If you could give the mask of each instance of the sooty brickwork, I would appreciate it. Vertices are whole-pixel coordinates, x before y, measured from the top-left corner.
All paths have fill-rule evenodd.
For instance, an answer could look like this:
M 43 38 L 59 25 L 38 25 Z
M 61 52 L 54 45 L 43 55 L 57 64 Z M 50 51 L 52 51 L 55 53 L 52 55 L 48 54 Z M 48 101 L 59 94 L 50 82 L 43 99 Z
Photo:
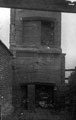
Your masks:
M 28 10 L 24 10 L 18 9 L 16 10 L 12 9 L 11 12 L 11 26 L 10 31 L 11 29 L 10 42 L 10 48 L 13 53 L 14 56 L 16 57 L 14 61 L 16 69 L 18 69 L 17 73 L 18 73 L 20 80 L 19 79 L 16 81 L 30 82 L 47 82 L 51 83 L 51 82 L 59 84 L 61 81 L 62 76 L 64 77 L 65 56 L 66 55 L 62 54 L 61 45 L 61 13 L 44 11 Z M 28 74 L 30 75 L 27 75 Z M 27 77 L 28 76 L 30 77 Z
M 5 117 L 11 113 L 13 108 L 12 105 L 12 57 L 13 55 L 12 54 L 4 44 L 0 41 L 0 101 L 1 111 L 2 117 L 6 116 Z
M 53 54 L 47 53 L 49 54 L 43 53 L 35 53 L 29 52 L 31 53 L 25 53 L 25 57 L 23 54 L 23 57 L 17 56 L 19 57 L 14 58 L 13 62 L 14 64 L 15 73 L 13 74 L 15 74 L 14 81 L 15 79 L 14 90 L 13 96 L 14 94 L 14 101 L 15 99 L 14 103 L 15 103 L 17 98 L 17 105 L 16 103 L 16 107 L 20 107 L 21 97 L 20 93 L 21 94 L 22 94 L 21 91 L 20 86 L 23 85 L 27 85 L 27 88 L 28 86 L 31 92 L 31 88 L 29 86 L 30 84 L 34 85 L 34 88 L 38 83 L 41 84 L 39 83 L 48 84 L 46 83 L 50 84 L 54 84 L 54 86 L 58 86 L 59 88 L 63 82 L 64 78 L 63 74 L 64 76 L 64 71 L 62 71 L 62 66 L 65 64 L 62 64 L 62 59 L 63 61 L 62 57 L 64 58 L 64 54 L 63 57 L 62 54 Z M 33 91 L 31 98 L 32 100 L 33 96 L 35 98 L 34 93 Z M 34 101 L 32 106 L 34 106 L 35 102 L 35 100 Z M 27 97 L 31 95 L 29 92 Z M 35 91 L 35 88 L 32 89 Z M 18 52 L 17 55 L 19 55 Z
M 32 52 L 28 53 L 30 52 L 26 52 L 24 56 L 22 57 L 19 56 L 14 59 L 14 63 L 16 71 L 17 77 L 17 82 L 21 83 L 25 83 L 26 81 L 26 83 L 35 82 L 52 83 L 61 84 L 61 67 L 62 55 L 60 54 L 40 53 Z
M 37 85 L 38 84 L 44 84 L 45 87 L 48 84 L 53 84 L 53 91 L 55 86 L 59 87 L 58 88 L 64 83 L 65 63 L 65 54 L 62 54 L 61 43 L 61 13 L 46 11 L 27 10 L 17 9 L 16 10 L 12 9 L 11 11 L 11 15 L 10 38 L 10 49 L 12 52 L 14 56 L 13 63 L 14 67 L 14 71 L 13 90 L 13 103 L 15 107 L 18 107 L 25 106 L 26 109 L 30 109 L 35 107 L 35 88 Z
M 46 43 L 49 46 L 50 43 L 50 47 L 54 49 L 54 48 L 58 48 L 56 49 L 61 50 L 61 13 L 55 12 L 42 11 L 30 10 L 24 10 L 18 9 L 16 10 L 12 9 L 11 12 L 11 31 L 10 35 L 11 33 L 10 42 L 10 47 L 13 51 L 14 53 L 15 49 L 20 49 L 20 46 L 27 47 L 36 47 L 40 49 L 40 48 L 44 48 L 42 46 L 42 43 L 45 49 L 46 47 Z M 44 42 L 44 43 L 41 42 L 45 41 Z M 50 42 L 49 40 L 50 38 Z

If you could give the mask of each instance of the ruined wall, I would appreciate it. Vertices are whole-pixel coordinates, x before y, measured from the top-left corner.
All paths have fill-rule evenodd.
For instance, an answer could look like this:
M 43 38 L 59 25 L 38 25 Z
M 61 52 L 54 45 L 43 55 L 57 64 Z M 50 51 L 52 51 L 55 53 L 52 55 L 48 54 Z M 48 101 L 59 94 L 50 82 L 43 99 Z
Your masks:
M 40 20 L 53 21 L 55 22 L 54 27 L 55 27 L 54 30 L 54 43 L 53 50 L 54 48 L 61 51 L 61 13 L 47 11 L 43 11 L 29 10 L 24 10 L 18 9 L 16 10 L 12 9 L 11 12 L 11 22 L 10 31 L 11 29 L 10 36 L 10 47 L 12 51 L 13 49 L 13 52 L 19 48 L 19 50 L 21 46 L 21 48 L 24 47 L 36 47 L 40 49 L 41 47 L 42 49 L 41 40 L 41 35 Z M 32 29 L 31 31 L 31 35 L 30 33 L 29 36 L 31 39 L 31 44 L 26 43 L 26 44 L 22 41 L 24 41 L 23 38 L 23 21 L 28 21 L 31 20 L 37 20 L 34 22 L 37 22 L 37 24 L 33 23 L 38 26 L 36 30 Z M 35 36 L 32 36 L 32 33 L 35 33 Z M 26 42 L 28 42 L 27 40 Z M 32 24 L 31 25 L 32 27 Z
M 27 82 L 47 82 L 51 83 L 52 82 L 57 84 L 61 83 L 61 80 L 63 77 L 65 65 L 64 66 L 65 60 L 66 59 L 62 60 L 62 56 L 64 57 L 64 55 L 62 55 L 61 47 L 61 13 L 46 11 L 27 10 L 19 9 L 16 10 L 12 9 L 11 12 L 11 26 L 10 31 L 11 29 L 10 42 L 10 48 L 16 58 L 15 58 L 14 62 L 16 69 L 18 76 L 19 74 L 19 79 L 16 81 Z M 51 31 L 52 29 L 54 33 L 52 33 L 53 37 L 54 37 L 53 42 L 51 39 L 52 44 L 51 42 L 50 48 L 48 48 L 49 43 L 47 46 L 45 46 L 41 43 L 42 41 L 42 39 L 48 41 L 49 38 L 50 40 L 52 36 L 51 35 L 50 37 Z M 49 20 L 51 29 L 50 29 L 47 24 Z M 49 35 L 48 32 L 50 32 L 50 33 Z M 46 22 L 45 25 L 44 22 L 45 22 Z M 54 24 L 51 23 L 55 22 L 54 23 Z M 43 24 L 41 23 L 43 22 Z M 63 60 L 63 64 L 62 62 Z M 42 27 L 41 25 L 42 24 Z
M 33 87 L 28 87 L 29 94 L 28 92 L 29 99 L 32 100 L 32 95 L 34 99 L 36 97 L 34 96 L 35 90 L 35 84 L 38 83 L 53 83 L 59 87 L 63 82 L 64 81 L 65 63 L 65 56 L 66 55 L 62 54 L 61 45 L 61 13 L 55 12 L 45 11 L 27 10 L 18 9 L 16 10 L 12 9 L 11 12 L 11 22 L 10 31 L 11 29 L 10 36 L 10 49 L 12 52 L 14 56 L 13 62 L 14 68 L 14 72 L 13 91 L 13 98 L 14 102 L 13 103 L 17 106 L 15 107 L 20 107 L 20 95 L 21 93 L 20 88 L 21 84 L 33 84 Z M 30 104 L 31 106 L 35 106 L 34 105 L 33 101 L 30 101 L 29 105 Z M 32 94 L 31 92 L 32 90 Z
M 31 99 L 32 101 L 32 96 L 33 94 L 33 99 L 35 99 L 34 93 L 35 91 L 35 85 L 39 83 L 44 84 L 53 84 L 57 86 L 59 88 L 63 83 L 64 85 L 64 69 L 62 69 L 62 65 L 64 68 L 64 61 L 65 55 L 59 54 L 52 54 L 48 53 L 50 54 L 42 53 L 25 53 L 24 55 L 23 53 L 21 57 L 19 56 L 13 59 L 15 60 L 13 60 L 14 66 L 14 76 L 13 93 L 13 101 L 14 105 L 18 108 L 20 108 L 21 103 L 21 99 L 20 94 L 21 94 L 21 90 L 20 86 L 23 84 L 24 85 L 28 85 L 29 89 L 27 90 L 30 91 L 28 94 L 28 99 L 29 99 L 31 95 Z M 29 94 L 31 91 L 31 88 L 29 86 L 30 84 L 34 85 L 33 93 L 31 94 Z M 30 105 L 34 107 L 35 105 L 35 103 L 31 103 L 30 104 L 31 100 L 28 105 Z M 31 106 L 30 108 L 32 109 Z M 63 63 L 62 61 L 63 59 Z

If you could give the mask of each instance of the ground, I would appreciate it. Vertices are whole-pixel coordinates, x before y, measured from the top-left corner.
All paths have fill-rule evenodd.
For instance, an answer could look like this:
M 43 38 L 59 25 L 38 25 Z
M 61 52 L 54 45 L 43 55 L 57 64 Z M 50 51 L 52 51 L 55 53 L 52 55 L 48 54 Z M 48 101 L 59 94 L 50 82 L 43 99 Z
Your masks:
M 17 111 L 13 113 L 12 117 L 12 120 L 72 120 L 71 114 L 70 114 L 66 111 L 58 111 L 43 109 L 39 108 L 31 111 L 24 110 L 20 111 L 22 110 L 17 110 Z M 11 117 L 10 115 L 8 120 L 10 120 L 11 118 Z

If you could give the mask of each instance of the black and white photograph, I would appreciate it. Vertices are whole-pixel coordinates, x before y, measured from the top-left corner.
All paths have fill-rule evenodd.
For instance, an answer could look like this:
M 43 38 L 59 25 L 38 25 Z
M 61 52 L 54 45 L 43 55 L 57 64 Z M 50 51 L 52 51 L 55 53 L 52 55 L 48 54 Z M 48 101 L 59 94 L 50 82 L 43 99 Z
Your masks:
M 0 0 L 0 120 L 76 120 L 76 0 Z

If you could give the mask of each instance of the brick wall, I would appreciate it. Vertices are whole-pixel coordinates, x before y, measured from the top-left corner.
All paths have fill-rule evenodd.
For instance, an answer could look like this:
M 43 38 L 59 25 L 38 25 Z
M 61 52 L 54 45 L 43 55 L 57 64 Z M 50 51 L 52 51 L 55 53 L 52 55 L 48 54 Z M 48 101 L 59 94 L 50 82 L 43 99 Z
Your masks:
M 13 103 L 17 106 L 15 107 L 20 107 L 20 85 L 23 84 L 28 84 L 41 82 L 42 83 L 53 83 L 59 86 L 62 84 L 62 80 L 64 79 L 64 71 L 65 67 L 64 56 L 62 53 L 61 46 L 61 13 L 55 12 L 45 11 L 27 10 L 18 9 L 16 10 L 12 9 L 11 12 L 11 24 L 10 31 L 11 29 L 10 40 L 10 49 L 13 53 L 14 57 L 13 61 L 14 69 L 13 91 Z M 34 93 L 35 91 L 32 87 L 28 87 L 28 91 L 29 91 L 28 95 L 31 100 L 29 104 L 29 108 L 34 105 L 33 104 L 34 100 L 32 99 L 32 95 L 35 99 Z M 51 44 L 49 47 L 49 42 L 47 46 L 42 45 L 41 40 L 43 39 L 45 43 L 51 39 L 52 37 Z M 54 29 L 49 27 L 50 24 L 51 26 L 52 21 L 54 24 Z M 50 35 L 55 35 L 54 36 L 54 40 L 52 36 Z M 47 20 L 48 22 L 49 25 L 48 26 L 47 24 Z M 49 35 L 51 34 L 49 33 L 53 33 L 54 34 Z M 43 27 L 43 29 L 40 28 Z M 32 88 L 32 93 L 31 91 Z M 42 22 L 43 20 L 43 24 Z M 42 27 L 41 25 L 42 23 Z M 43 38 L 42 36 L 43 34 Z M 51 31 L 53 32 L 50 32 Z
M 48 53 L 50 54 L 42 53 L 34 53 L 36 52 L 29 53 L 25 52 L 27 53 L 23 54 L 23 57 L 18 56 L 13 60 L 14 66 L 14 76 L 13 93 L 13 102 L 16 108 L 20 107 L 20 98 L 21 100 L 20 95 L 21 91 L 20 89 L 20 85 L 25 84 L 25 85 L 30 84 L 36 84 L 41 82 L 41 84 L 44 83 L 44 84 L 48 83 L 49 84 L 53 84 L 57 86 L 58 87 L 60 87 L 63 82 L 64 78 L 64 68 L 63 63 L 65 62 L 63 61 L 64 62 L 61 61 L 65 59 L 62 59 L 64 55 L 60 54 L 52 54 Z M 31 92 L 30 89 L 28 93 L 28 97 L 30 97 L 27 99 L 31 99 L 30 98 L 31 94 L 29 94 Z M 31 105 L 32 106 L 34 107 L 34 104 L 32 100 L 32 103 L 28 103 L 30 104 L 29 109 Z M 32 94 L 34 94 L 35 91 L 33 89 L 33 93 Z M 33 95 L 33 99 L 34 98 L 36 97 Z M 62 65 L 63 67 L 62 69 Z M 33 100 L 32 97 L 31 98 Z M 19 53 L 18 54 L 19 56 Z
M 12 55 L 3 43 L 0 41 L 0 102 L 2 114 L 3 116 L 7 116 L 12 110 L 13 106 L 12 108 Z
M 53 12 L 55 13 L 48 11 L 50 12 L 46 11 L 42 11 L 28 10 L 22 10 L 20 9 L 16 10 L 12 9 L 11 12 L 11 25 L 10 29 L 11 33 L 10 37 L 11 35 L 10 40 L 10 48 L 13 49 L 13 52 L 15 48 L 16 50 L 18 45 L 18 49 L 20 46 L 25 46 L 23 47 L 27 46 L 27 43 L 26 44 L 22 43 L 23 39 L 23 20 L 25 21 L 32 20 L 36 21 L 45 20 L 53 21 L 55 22 L 54 37 L 54 44 L 55 42 L 54 48 L 56 48 L 60 50 L 61 50 L 61 13 Z M 37 36 L 33 36 L 34 43 L 32 40 L 33 43 L 29 44 L 28 45 L 29 46 L 33 44 L 33 46 L 39 47 L 40 49 L 41 45 L 40 47 L 40 42 L 41 38 L 38 37 L 42 35 L 41 34 L 40 30 L 41 30 L 39 26 L 39 24 L 40 24 L 42 23 L 38 23 L 38 25 L 37 29 L 35 31 L 35 35 Z M 31 33 L 29 37 L 32 39 L 31 36 L 32 38 Z M 33 23 L 36 25 L 37 25 L 37 24 Z
M 52 83 L 61 84 L 61 71 L 62 67 L 61 69 L 62 64 L 61 66 L 62 62 L 62 54 L 53 54 L 47 53 L 49 54 L 43 53 L 37 53 L 29 52 L 31 53 L 26 52 L 25 55 L 23 53 L 23 57 L 19 57 L 19 56 L 14 59 L 15 71 L 17 75 L 16 74 L 17 80 L 17 81 L 21 83 L 22 81 L 22 83 L 37 82 L 43 82 Z

